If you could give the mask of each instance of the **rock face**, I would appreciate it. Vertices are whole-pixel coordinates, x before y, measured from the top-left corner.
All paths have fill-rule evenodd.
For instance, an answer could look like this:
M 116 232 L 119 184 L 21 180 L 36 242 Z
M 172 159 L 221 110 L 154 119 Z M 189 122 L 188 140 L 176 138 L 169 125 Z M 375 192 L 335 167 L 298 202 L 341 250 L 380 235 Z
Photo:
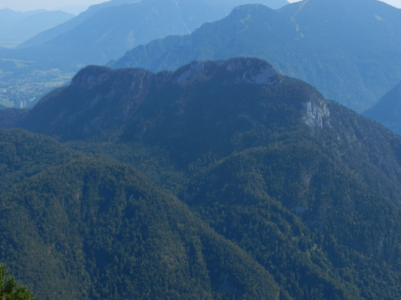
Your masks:
M 395 88 L 390 91 L 379 100 L 378 103 L 363 113 L 363 115 L 376 121 L 380 123 L 397 134 L 401 135 L 401 81 Z
M 325 126 L 329 126 L 329 123 L 328 118 L 330 117 L 330 113 L 328 108 L 326 104 L 322 101 L 317 102 L 313 101 L 308 101 L 310 102 L 303 103 L 304 109 L 304 119 L 305 123 L 311 127 L 318 127 L 322 128 Z

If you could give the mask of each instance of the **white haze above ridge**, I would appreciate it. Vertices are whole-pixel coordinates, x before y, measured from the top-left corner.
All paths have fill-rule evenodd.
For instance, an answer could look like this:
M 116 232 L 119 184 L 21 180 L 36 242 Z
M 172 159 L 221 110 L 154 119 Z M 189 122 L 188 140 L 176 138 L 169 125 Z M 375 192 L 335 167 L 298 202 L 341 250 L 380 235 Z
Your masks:
M 39 9 L 54 10 L 69 6 L 88 6 L 104 2 L 107 2 L 103 0 L 0 0 L 0 9 L 9 8 L 13 10 L 22 11 L 27 11 Z M 396 7 L 401 8 L 401 0 L 382 0 L 380 1 L 385 2 Z M 297 2 L 300 0 L 287 0 L 290 2 Z M 257 2 L 257 0 L 254 1 Z
M 383 2 L 384 2 L 395 7 L 400 8 L 401 8 L 401 0 L 377 0 Z M 286 0 L 291 3 L 302 1 L 300 0 Z

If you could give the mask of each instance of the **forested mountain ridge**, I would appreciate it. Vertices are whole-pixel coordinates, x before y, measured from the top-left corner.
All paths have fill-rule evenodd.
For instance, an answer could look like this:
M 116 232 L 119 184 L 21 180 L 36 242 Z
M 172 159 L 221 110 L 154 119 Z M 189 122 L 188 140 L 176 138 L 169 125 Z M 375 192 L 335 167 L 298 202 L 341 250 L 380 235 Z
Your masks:
M 325 96 L 357 111 L 362 112 L 375 103 L 381 96 L 398 82 L 401 74 L 401 63 L 399 54 L 401 47 L 401 10 L 376 0 L 312 0 L 293 3 L 275 11 L 261 5 L 250 5 L 238 7 L 225 19 L 204 25 L 190 35 L 181 37 L 176 36 L 154 41 L 146 45 L 138 46 L 116 62 L 109 63 L 114 68 L 139 67 L 154 71 L 174 70 L 195 60 L 217 60 L 240 56 L 245 57 L 257 57 L 270 62 L 283 74 L 302 79 L 319 89 Z
M 114 299 L 118 298 L 157 299 L 233 299 L 291 299 L 285 291 L 280 288 L 271 275 L 245 252 L 215 233 L 204 223 L 192 214 L 185 205 L 150 182 L 144 175 L 133 168 L 98 155 L 85 154 L 70 150 L 50 138 L 18 130 L 6 131 L 0 130 L 2 155 L 0 165 L 2 178 L 0 198 L 1 234 L 0 260 L 8 265 L 19 281 L 27 285 L 38 299 Z
M 62 141 L 108 139 L 125 142 L 142 142 L 167 149 L 177 163 L 186 168 L 188 164 L 210 154 L 216 157 L 224 157 L 235 151 L 262 145 L 277 134 L 302 132 L 301 136 L 310 135 L 310 129 L 319 134 L 317 140 L 330 146 L 330 152 L 335 151 L 337 156 L 354 170 L 364 170 L 362 177 L 373 187 L 382 185 L 389 188 L 388 183 L 383 185 L 380 181 L 389 179 L 393 184 L 390 198 L 400 200 L 399 185 L 401 176 L 399 165 L 399 141 L 397 137 L 374 123 L 324 99 L 316 89 L 301 81 L 283 76 L 269 64 L 257 59 L 236 58 L 225 61 L 211 62 L 194 62 L 174 72 L 161 72 L 156 74 L 142 69 L 113 70 L 103 67 L 91 66 L 84 69 L 75 76 L 70 86 L 58 89 L 47 95 L 32 110 L 16 114 L 8 126 L 18 126 L 40 133 L 56 137 Z M 272 130 L 275 134 L 262 134 L 246 137 L 245 132 L 252 132 L 260 127 Z M 376 171 L 382 174 L 379 178 L 371 177 Z M 10 114 L 4 111 L 4 123 Z M 364 136 L 370 137 L 362 142 L 358 140 Z
M 235 58 L 226 61 L 208 62 L 194 62 L 174 72 L 153 73 L 142 69 L 113 70 L 102 67 L 90 66 L 79 72 L 68 86 L 50 93 L 25 115 L 17 115 L 14 125 L 55 137 L 69 147 L 92 153 L 102 154 L 132 165 L 148 175 L 150 179 L 186 204 L 194 215 L 243 251 L 275 281 L 265 288 L 282 291 L 280 296 L 299 299 L 397 299 L 401 294 L 397 283 L 400 279 L 401 239 L 400 205 L 401 141 L 399 137 L 376 123 L 360 116 L 346 108 L 327 100 L 313 87 L 299 80 L 282 76 L 272 65 L 257 59 Z M 74 158 L 83 169 L 73 167 L 67 178 L 82 178 L 80 174 L 104 174 L 97 170 L 99 161 L 95 155 L 93 165 Z M 104 182 L 95 181 L 91 188 L 99 202 L 106 193 L 98 186 L 109 186 Z M 51 177 L 56 185 L 60 178 L 52 173 Z M 19 187 L 21 198 L 26 191 Z M 99 265 L 97 260 L 93 265 L 94 271 Z M 34 188 L 46 193 L 46 188 L 38 188 Z M 81 220 L 86 224 L 88 215 Z M 159 189 L 154 185 L 149 190 Z
M 382 124 L 394 132 L 400 135 L 401 133 L 401 82 L 382 97 L 375 105 L 364 112 L 363 115 L 376 121 Z

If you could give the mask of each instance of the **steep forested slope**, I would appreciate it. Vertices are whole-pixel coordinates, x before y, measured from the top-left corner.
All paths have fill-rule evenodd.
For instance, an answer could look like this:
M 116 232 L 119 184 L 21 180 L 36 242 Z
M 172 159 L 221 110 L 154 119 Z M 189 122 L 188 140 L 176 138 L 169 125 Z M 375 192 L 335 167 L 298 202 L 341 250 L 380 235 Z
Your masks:
M 133 168 L 95 155 L 87 155 L 69 150 L 52 139 L 18 130 L 1 131 L 1 154 L 0 169 L 2 180 L 0 199 L 1 236 L 0 261 L 6 263 L 20 281 L 30 287 L 38 299 L 109 299 L 124 298 L 147 299 L 233 299 L 277 299 L 281 294 L 282 299 L 289 299 L 274 281 L 271 275 L 246 253 L 214 232 L 190 212 L 188 208 L 171 195 L 165 193 L 149 181 L 144 175 Z
M 18 121 L 22 120 L 28 111 L 27 110 L 19 109 L 11 109 L 4 107 L 0 109 L 0 128 L 5 129 L 9 129 L 13 128 Z
M 401 10 L 375 0 L 311 0 L 290 4 L 276 11 L 260 5 L 238 7 L 225 19 L 209 24 L 204 25 L 190 35 L 182 37 L 175 36 L 151 42 L 127 52 L 125 56 L 109 65 L 115 68 L 134 67 L 146 68 L 153 71 L 174 70 L 195 60 L 208 60 L 225 59 L 233 57 L 257 57 L 270 62 L 285 75 L 299 78 L 313 85 L 328 98 L 336 101 L 359 112 L 366 110 L 398 82 L 401 75 L 401 63 L 399 54 L 401 47 Z
M 265 293 L 281 291 L 281 296 L 301 299 L 399 299 L 401 227 L 400 217 L 401 179 L 401 139 L 383 127 L 333 102 L 325 100 L 317 90 L 302 81 L 284 76 L 267 63 L 260 60 L 237 58 L 225 61 L 192 63 L 174 72 L 153 73 L 140 69 L 113 70 L 94 66 L 83 69 L 73 80 L 70 86 L 54 91 L 44 98 L 14 125 L 56 137 L 70 147 L 107 156 L 135 166 L 148 175 L 155 183 L 183 201 L 197 217 L 219 234 L 241 249 L 239 253 L 254 263 L 269 281 Z M 152 211 L 151 215 L 158 216 L 160 203 L 149 200 L 160 197 L 164 200 L 163 212 L 178 204 L 157 187 L 137 179 L 135 187 L 148 189 L 150 196 L 124 191 L 128 183 L 134 181 L 127 175 L 116 175 L 110 170 L 132 170 L 125 165 L 109 166 L 109 161 L 89 154 L 91 164 L 76 158 L 65 160 L 72 173 L 68 173 L 63 165 L 39 175 L 57 179 L 52 189 L 64 191 L 70 178 L 68 190 L 81 199 L 86 194 L 97 210 L 82 207 L 82 226 L 103 228 L 103 224 L 117 224 L 98 233 L 101 241 L 117 230 L 115 238 L 116 248 L 107 248 L 116 257 L 110 262 L 111 274 L 119 273 L 120 260 L 125 254 L 113 249 L 124 249 L 125 236 L 118 225 L 125 216 L 120 209 L 132 193 L 135 199 L 148 199 L 146 208 Z M 151 282 L 158 272 L 166 272 L 166 264 L 141 275 Z M 184 224 L 177 227 L 185 234 L 191 226 L 182 221 L 175 221 L 159 228 L 176 228 L 172 224 Z M 227 289 L 238 296 L 237 284 L 251 284 L 246 275 L 242 283 L 229 284 Z M 180 285 L 174 285 L 174 291 L 180 290 L 184 296 L 191 292 Z M 28 193 L 21 185 L 18 189 L 16 200 Z M 96 253 L 104 253 L 102 246 L 92 241 Z M 86 235 L 80 233 L 81 241 L 94 239 L 92 234 Z M 90 281 L 95 291 L 104 282 Z M 42 185 L 29 184 L 34 190 L 43 191 Z M 242 288 L 255 297 L 253 286 Z M 93 259 L 92 268 L 102 266 L 99 260 Z M 94 273 L 86 267 L 88 281 Z M 108 209 L 100 219 L 104 202 Z M 220 288 L 211 285 L 212 296 Z M 148 214 L 137 221 L 147 223 Z M 162 231 L 161 235 L 169 236 L 176 232 L 172 229 L 173 233 Z M 197 279 L 202 269 L 197 269 L 193 274 Z M 171 280 L 175 283 L 181 275 L 174 275 Z M 91 193 L 85 194 L 84 189 L 86 183 Z M 143 234 L 144 228 L 137 229 L 137 234 Z M 113 177 L 113 184 L 103 179 Z M 105 295 L 112 291 L 101 288 Z M 209 273 L 213 283 L 217 277 Z M 88 297 L 98 297 L 92 291 Z M 127 290 L 121 290 L 118 295 L 123 295 Z
M 382 181 L 391 180 L 393 192 L 391 198 L 397 197 L 400 180 L 399 159 L 399 138 L 390 132 L 370 121 L 355 114 L 341 106 L 325 100 L 317 90 L 301 81 L 283 76 L 269 64 L 260 60 L 239 58 L 225 61 L 211 62 L 195 62 L 174 72 L 161 72 L 156 74 L 140 69 L 111 70 L 106 68 L 93 66 L 83 69 L 73 80 L 70 86 L 56 90 L 44 97 L 17 125 L 33 131 L 57 137 L 64 141 L 92 139 L 130 142 L 139 142 L 163 148 L 173 157 L 175 162 L 185 168 L 199 159 L 205 159 L 210 155 L 214 157 L 225 157 L 233 152 L 270 143 L 282 135 L 300 135 L 299 139 L 314 139 L 318 143 L 325 143 L 335 155 L 353 170 L 364 170 L 360 176 L 373 187 L 386 186 Z M 381 176 L 371 177 L 381 171 Z

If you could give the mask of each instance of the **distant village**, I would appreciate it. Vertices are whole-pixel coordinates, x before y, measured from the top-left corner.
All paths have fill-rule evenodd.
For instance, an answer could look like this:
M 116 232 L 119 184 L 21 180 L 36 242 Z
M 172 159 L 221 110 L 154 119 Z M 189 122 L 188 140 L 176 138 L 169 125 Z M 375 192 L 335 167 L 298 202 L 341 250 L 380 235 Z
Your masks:
M 46 72 L 34 71 L 31 73 L 20 74 L 0 73 L 0 104 L 6 107 L 25 108 L 31 108 L 40 98 L 51 90 L 67 83 L 71 79 L 73 74 L 62 74 L 57 68 Z

